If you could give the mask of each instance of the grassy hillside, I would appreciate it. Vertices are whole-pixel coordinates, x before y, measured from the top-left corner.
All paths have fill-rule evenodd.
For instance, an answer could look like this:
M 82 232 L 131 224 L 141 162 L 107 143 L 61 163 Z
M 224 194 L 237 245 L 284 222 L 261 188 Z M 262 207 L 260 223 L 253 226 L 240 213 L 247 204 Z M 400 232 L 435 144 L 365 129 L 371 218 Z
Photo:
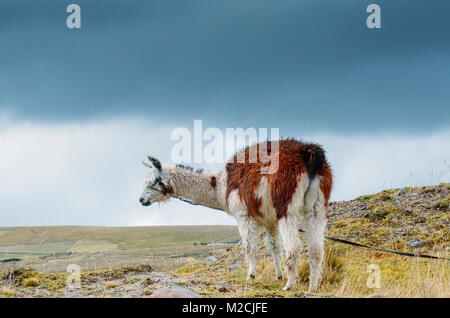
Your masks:
M 309 266 L 304 252 L 299 267 L 299 280 L 294 289 L 288 292 L 281 291 L 285 281 L 275 281 L 272 261 L 267 255 L 262 243 L 258 253 L 257 275 L 254 281 L 245 281 L 247 267 L 240 246 L 206 246 L 193 243 L 233 241 L 238 238 L 236 227 L 218 226 L 212 227 L 196 226 L 192 227 L 147 227 L 125 228 L 69 227 L 42 227 L 0 228 L 0 258 L 10 258 L 14 253 L 25 260 L 15 264 L 9 263 L 0 264 L 0 296 L 34 297 L 39 296 L 146 296 L 165 286 L 173 284 L 186 287 L 204 296 L 229 297 L 302 297 L 308 286 Z M 385 190 L 379 193 L 362 196 L 350 201 L 330 203 L 330 215 L 326 235 L 343 238 L 377 247 L 450 257 L 450 183 L 436 186 Z M 374 294 L 392 297 L 450 297 L 450 262 L 399 256 L 326 241 L 326 263 L 323 281 L 316 295 L 330 297 L 363 297 Z M 68 273 L 61 273 L 72 263 L 78 264 L 82 268 L 81 289 L 74 294 L 65 286 Z M 380 286 L 375 288 L 368 283 L 372 268 L 379 270 Z M 211 253 L 218 258 L 210 262 L 204 262 L 203 258 Z M 157 272 L 149 272 L 147 265 L 131 266 L 133 264 L 149 264 Z M 30 266 L 34 269 L 19 268 Z
M 330 205 L 330 216 L 326 235 L 338 237 L 373 246 L 410 252 L 419 252 L 439 256 L 450 257 L 449 239 L 450 235 L 450 183 L 436 186 L 413 188 L 393 189 L 374 194 L 362 196 L 350 201 L 335 202 Z M 363 297 L 375 294 L 391 297 L 450 297 L 450 261 L 413 258 L 378 252 L 333 242 L 326 240 L 326 264 L 323 282 L 316 295 L 336 297 Z M 219 258 L 216 263 L 206 264 L 199 262 L 192 262 L 177 270 L 175 274 L 185 278 L 192 277 L 200 284 L 209 287 L 195 290 L 206 296 L 227 297 L 299 297 L 308 289 L 309 268 L 306 253 L 302 253 L 302 259 L 299 268 L 299 281 L 292 291 L 286 292 L 281 290 L 286 281 L 279 282 L 274 279 L 274 269 L 271 259 L 261 245 L 258 256 L 257 276 L 254 281 L 249 282 L 245 281 L 247 268 L 240 247 L 232 248 Z M 379 268 L 381 288 L 371 288 L 367 284 L 371 266 Z
M 79 240 L 92 241 L 106 241 L 117 245 L 118 249 L 129 249 L 155 247 L 173 245 L 179 245 L 180 243 L 191 244 L 195 242 L 217 242 L 235 239 L 237 233 L 234 226 L 165 226 L 143 227 L 98 227 L 76 226 L 53 226 L 51 227 L 29 227 L 7 228 L 0 228 L 0 245 L 4 246 L 22 244 L 36 244 L 60 242 L 74 242 Z

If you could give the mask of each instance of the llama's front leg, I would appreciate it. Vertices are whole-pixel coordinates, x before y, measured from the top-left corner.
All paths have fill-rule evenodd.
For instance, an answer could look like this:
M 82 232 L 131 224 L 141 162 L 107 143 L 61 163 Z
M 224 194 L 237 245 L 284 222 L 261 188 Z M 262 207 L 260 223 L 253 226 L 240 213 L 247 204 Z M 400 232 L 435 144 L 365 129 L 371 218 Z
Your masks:
M 267 231 L 266 242 L 266 247 L 268 251 L 271 255 L 272 256 L 275 268 L 275 276 L 277 280 L 281 280 L 282 278 L 282 272 L 280 262 L 280 258 L 281 248 L 278 230 L 274 228 L 274 230 Z
M 322 276 L 322 272 L 324 255 L 324 232 L 327 220 L 326 217 L 326 212 L 322 205 L 317 201 L 312 212 L 308 215 L 306 223 L 305 231 L 308 248 L 308 258 L 310 265 L 310 276 L 309 293 L 316 291 L 320 282 Z
M 255 278 L 256 272 L 256 257 L 255 253 L 258 241 L 258 230 L 256 224 L 247 216 L 244 216 L 237 218 L 239 232 L 241 237 L 244 251 L 248 265 L 248 271 L 247 280 Z
M 294 217 L 290 216 L 280 218 L 279 225 L 279 229 L 282 241 L 284 246 L 286 257 L 286 262 L 287 282 L 283 290 L 287 290 L 291 289 L 294 285 L 296 281 L 299 261 L 301 252 L 303 247 L 302 242 L 298 234 L 297 221 Z

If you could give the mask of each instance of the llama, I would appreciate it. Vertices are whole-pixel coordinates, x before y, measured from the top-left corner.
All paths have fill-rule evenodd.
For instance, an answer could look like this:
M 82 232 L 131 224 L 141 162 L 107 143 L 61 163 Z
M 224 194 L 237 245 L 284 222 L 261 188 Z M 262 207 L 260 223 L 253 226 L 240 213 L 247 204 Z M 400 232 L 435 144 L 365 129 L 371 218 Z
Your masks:
M 252 164 L 249 159 L 250 151 L 255 149 L 259 150 L 262 144 L 252 146 L 244 150 L 227 163 L 225 168 L 217 172 L 205 172 L 180 165 L 174 166 L 162 166 L 159 160 L 149 156 L 149 163 L 145 163 L 150 169 L 147 175 L 140 201 L 142 205 L 147 206 L 155 202 L 161 202 L 173 197 L 182 197 L 206 206 L 222 210 L 235 217 L 248 264 L 248 280 L 256 277 L 256 261 L 255 252 L 261 231 L 266 231 L 266 247 L 271 255 L 275 266 L 275 279 L 282 280 L 281 260 L 282 244 L 284 248 L 287 282 L 283 289 L 288 290 L 295 285 L 300 254 L 303 248 L 298 232 L 299 228 L 304 229 L 308 248 L 308 258 L 310 266 L 310 282 L 308 292 L 315 292 L 321 279 L 324 254 L 324 235 L 327 219 L 328 202 L 332 185 L 332 175 L 330 167 L 326 160 L 324 150 L 317 144 L 300 142 L 293 139 L 287 139 L 264 144 L 269 155 L 272 149 L 277 152 L 273 158 L 278 161 L 278 169 L 272 174 L 262 174 L 260 170 L 271 163 L 264 163 L 259 158 Z M 245 162 L 236 160 L 239 155 L 245 155 Z

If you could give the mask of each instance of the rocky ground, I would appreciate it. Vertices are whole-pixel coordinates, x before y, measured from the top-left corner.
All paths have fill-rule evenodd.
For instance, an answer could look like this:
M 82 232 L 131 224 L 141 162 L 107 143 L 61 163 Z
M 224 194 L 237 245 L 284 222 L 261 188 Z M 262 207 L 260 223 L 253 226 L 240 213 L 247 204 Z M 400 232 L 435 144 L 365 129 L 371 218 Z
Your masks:
M 330 215 L 327 234 L 333 235 L 378 247 L 389 247 L 405 251 L 427 252 L 448 248 L 450 216 L 449 210 L 450 200 L 450 184 L 446 183 L 436 186 L 431 186 L 415 188 L 405 188 L 386 190 L 376 194 L 362 196 L 350 201 L 334 202 L 330 203 Z
M 299 269 L 299 282 L 291 292 L 281 291 L 284 282 L 274 281 L 272 262 L 261 245 L 258 255 L 258 274 L 254 281 L 246 282 L 246 267 L 240 246 L 231 247 L 225 252 L 192 262 L 171 273 L 154 272 L 150 266 L 143 264 L 81 273 L 79 283 L 68 284 L 69 273 L 42 273 L 30 268 L 10 268 L 0 273 L 0 297 L 306 297 L 309 267 L 304 254 Z M 411 252 L 418 252 L 449 257 L 450 183 L 426 187 L 393 189 L 370 195 L 365 195 L 350 201 L 330 203 L 330 216 L 326 235 L 338 237 L 373 246 Z M 382 294 L 392 297 L 450 297 L 450 269 L 447 262 L 409 258 L 327 242 L 324 278 L 319 293 L 307 297 L 358 297 Z M 375 290 L 368 288 L 366 282 L 368 265 L 380 266 L 383 286 Z
M 203 284 L 203 289 L 198 291 L 201 295 L 216 297 L 375 297 L 450 297 L 450 267 L 447 261 L 421 259 L 389 254 L 328 241 L 326 241 L 326 253 L 324 274 L 321 287 L 317 294 L 311 295 L 306 294 L 309 276 L 309 265 L 304 252 L 299 267 L 298 283 L 292 291 L 286 292 L 280 290 L 286 281 L 275 281 L 272 261 L 265 251 L 262 244 L 257 256 L 258 266 L 256 279 L 250 282 L 246 280 L 246 267 L 240 246 L 230 248 L 225 254 L 210 262 L 199 262 L 187 264 L 175 273 L 180 276 L 193 279 Z M 450 234 L 450 183 L 433 186 L 384 190 L 376 194 L 365 195 L 349 201 L 335 202 L 330 203 L 328 228 L 325 235 L 346 239 L 371 246 L 415 253 L 422 253 L 450 258 L 449 238 Z M 367 284 L 368 274 L 368 266 L 374 266 L 380 270 L 381 284 L 379 288 L 369 288 Z
M 93 271 L 81 273 L 79 281 L 74 274 L 70 278 L 68 273 L 62 273 L 46 274 L 38 272 L 28 268 L 21 268 L 3 272 L 0 277 L 2 281 L 2 286 L 0 292 L 2 296 L 11 297 L 23 297 L 27 298 L 32 297 L 173 297 L 192 298 L 201 297 L 190 289 L 193 287 L 200 288 L 195 281 L 161 272 L 153 272 L 149 265 L 137 265 L 135 266 L 127 266 L 101 271 Z

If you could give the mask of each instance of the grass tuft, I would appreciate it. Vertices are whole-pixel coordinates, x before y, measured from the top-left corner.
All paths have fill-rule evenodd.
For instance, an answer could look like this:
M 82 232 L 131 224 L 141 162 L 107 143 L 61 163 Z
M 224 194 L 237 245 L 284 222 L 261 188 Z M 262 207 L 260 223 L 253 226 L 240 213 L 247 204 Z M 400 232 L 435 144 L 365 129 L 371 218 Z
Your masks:
M 31 277 L 32 278 L 27 278 L 23 280 L 23 286 L 26 287 L 35 287 L 39 286 L 39 280 L 37 278 Z
M 115 288 L 120 286 L 123 284 L 119 281 L 109 281 L 111 282 L 106 282 L 105 285 L 106 288 L 109 289 Z

